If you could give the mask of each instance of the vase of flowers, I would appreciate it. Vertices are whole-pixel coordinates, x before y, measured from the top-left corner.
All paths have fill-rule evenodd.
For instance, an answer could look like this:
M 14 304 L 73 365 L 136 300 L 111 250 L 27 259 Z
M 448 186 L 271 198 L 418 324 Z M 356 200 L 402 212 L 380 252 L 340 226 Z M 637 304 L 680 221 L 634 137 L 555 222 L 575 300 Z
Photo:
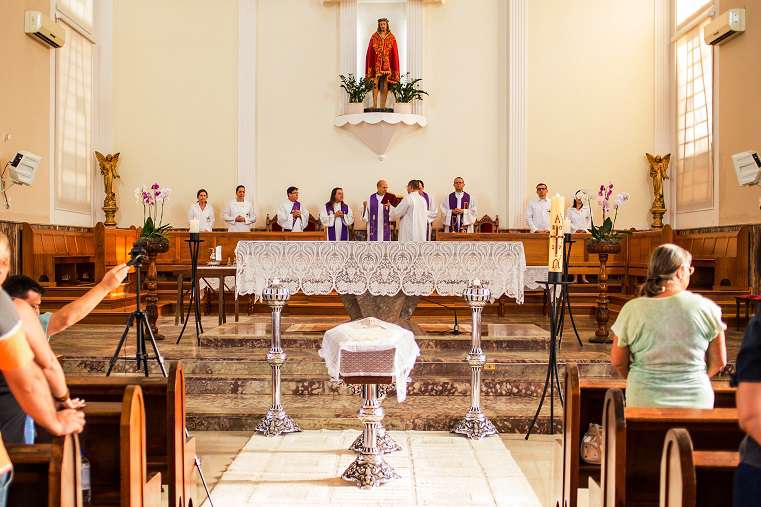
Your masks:
M 159 183 L 155 183 L 148 187 L 144 186 L 138 187 L 135 191 L 135 196 L 138 203 L 142 203 L 143 207 L 143 225 L 137 243 L 143 246 L 149 254 L 154 255 L 168 251 L 169 247 L 169 240 L 167 234 L 171 229 L 171 225 L 167 224 L 163 224 L 163 216 L 165 203 L 171 193 L 171 189 L 167 187 L 162 187 Z
M 345 114 L 359 114 L 364 112 L 364 100 L 366 96 L 374 87 L 374 81 L 366 77 L 358 79 L 354 74 L 338 75 L 341 82 L 340 87 L 346 91 L 350 102 L 345 107 Z
M 612 199 L 614 186 L 611 182 L 607 185 L 601 184 L 598 191 L 596 200 L 602 212 L 602 220 L 600 225 L 595 225 L 593 217 L 591 220 L 591 232 L 592 238 L 586 241 L 587 250 L 592 253 L 618 253 L 621 249 L 621 234 L 615 230 L 615 225 L 619 208 L 630 198 L 629 194 L 624 192 L 618 193 L 614 199 Z M 591 210 L 591 198 L 587 197 L 588 203 Z
M 428 95 L 427 92 L 419 88 L 417 84 L 423 79 L 419 78 L 412 79 L 409 73 L 402 75 L 398 82 L 391 85 L 390 89 L 394 95 L 396 102 L 394 106 L 394 112 L 400 114 L 411 114 L 412 110 L 412 104 L 413 100 L 422 100 L 424 95 Z

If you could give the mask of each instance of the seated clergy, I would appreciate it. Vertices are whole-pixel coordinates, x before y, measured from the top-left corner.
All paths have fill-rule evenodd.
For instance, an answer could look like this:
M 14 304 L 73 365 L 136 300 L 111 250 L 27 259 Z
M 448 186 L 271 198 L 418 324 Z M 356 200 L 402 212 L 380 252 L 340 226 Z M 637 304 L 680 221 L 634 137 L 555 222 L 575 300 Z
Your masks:
M 527 210 L 527 220 L 531 232 L 548 232 L 550 228 L 549 220 L 550 202 L 547 198 L 548 188 L 546 184 L 539 182 L 536 186 L 536 191 L 538 199 L 529 203 Z
M 421 180 L 417 180 L 419 185 L 419 192 L 421 196 L 425 199 L 427 205 L 428 217 L 428 224 L 426 236 L 426 240 L 431 240 L 431 235 L 432 225 L 434 221 L 438 218 L 438 210 L 435 205 L 431 196 L 425 191 L 424 186 L 424 182 Z
M 426 202 L 419 192 L 419 185 L 418 180 L 411 180 L 407 186 L 407 194 L 401 202 L 389 212 L 392 220 L 399 220 L 399 241 L 426 241 L 426 235 L 428 224 L 428 210 Z
M 367 237 L 368 241 L 391 241 L 390 217 L 389 216 L 391 205 L 387 198 L 388 188 L 388 183 L 382 179 L 376 183 L 377 191 L 369 196 L 368 200 L 363 203 L 363 219 L 367 224 Z
M 252 203 L 245 200 L 246 188 L 242 185 L 236 186 L 236 198 L 229 203 L 223 214 L 223 218 L 228 225 L 228 232 L 250 232 L 252 224 L 256 221 Z
M 299 200 L 299 188 L 290 185 L 287 190 L 287 195 L 288 199 L 280 206 L 277 212 L 277 223 L 284 231 L 299 232 L 303 232 L 308 225 L 309 213 L 307 209 L 302 206 Z
M 464 190 L 465 183 L 463 177 L 456 177 L 453 182 L 455 191 L 449 194 L 448 199 L 442 203 L 442 210 L 445 215 L 444 228 L 445 232 L 473 232 L 477 214 L 476 204 L 474 199 Z
M 188 221 L 194 220 L 198 220 L 200 232 L 211 232 L 215 221 L 215 214 L 212 205 L 208 203 L 208 193 L 204 188 L 197 191 L 197 202 L 192 205 L 191 206 L 188 213 Z
M 353 224 L 354 219 L 350 208 L 344 201 L 344 193 L 342 188 L 337 187 L 332 190 L 330 199 L 320 211 L 320 219 L 323 225 L 326 229 L 326 238 L 330 241 L 346 241 L 350 239 L 349 234 L 349 226 Z

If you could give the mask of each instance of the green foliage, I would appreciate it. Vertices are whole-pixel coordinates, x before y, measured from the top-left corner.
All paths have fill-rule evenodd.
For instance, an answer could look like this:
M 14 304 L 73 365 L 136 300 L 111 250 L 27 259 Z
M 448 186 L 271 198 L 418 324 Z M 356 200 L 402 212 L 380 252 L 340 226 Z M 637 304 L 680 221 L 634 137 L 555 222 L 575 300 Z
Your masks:
M 591 226 L 591 233 L 594 240 L 602 242 L 615 242 L 620 240 L 620 235 L 613 230 L 614 222 L 610 217 L 606 217 L 601 226 L 595 226 L 593 220 Z
M 374 82 L 371 78 L 364 77 L 358 80 L 353 73 L 346 75 L 340 75 L 339 78 L 341 82 L 340 87 L 345 90 L 349 97 L 349 101 L 352 103 L 362 103 L 367 95 L 374 87 Z
M 422 100 L 424 95 L 429 95 L 426 91 L 420 89 L 416 86 L 418 82 L 422 81 L 422 78 L 411 79 L 409 72 L 400 78 L 399 82 L 393 84 L 389 87 L 398 103 L 409 103 L 415 100 Z
M 149 216 L 146 219 L 143 226 L 140 238 L 148 238 L 154 240 L 158 240 L 162 238 L 167 238 L 167 233 L 171 230 L 171 226 L 169 224 L 165 224 L 158 227 L 156 227 L 153 218 Z

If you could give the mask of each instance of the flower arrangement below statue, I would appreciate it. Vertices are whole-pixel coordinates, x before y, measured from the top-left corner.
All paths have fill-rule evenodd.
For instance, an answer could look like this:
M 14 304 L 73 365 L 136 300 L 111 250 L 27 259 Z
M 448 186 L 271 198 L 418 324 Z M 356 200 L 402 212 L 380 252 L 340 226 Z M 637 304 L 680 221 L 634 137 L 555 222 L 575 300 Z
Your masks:
M 142 186 L 135 189 L 135 197 L 137 202 L 143 204 L 143 224 L 140 236 L 137 241 L 144 244 L 147 249 L 157 252 L 164 252 L 168 250 L 169 245 L 169 241 L 166 233 L 171 230 L 171 224 L 163 224 L 163 215 L 165 203 L 171 193 L 171 189 L 167 187 L 162 187 L 159 183 L 155 183 L 148 187 Z
M 629 193 L 618 193 L 613 201 L 612 199 L 614 185 L 610 183 L 607 185 L 601 184 L 598 191 L 596 200 L 602 211 L 602 222 L 600 226 L 596 226 L 592 218 L 591 225 L 592 242 L 603 243 L 619 243 L 621 235 L 615 231 L 615 225 L 619 208 L 630 198 Z M 591 210 L 591 200 L 588 196 L 587 199 Z M 611 212 L 614 212 L 611 219 Z

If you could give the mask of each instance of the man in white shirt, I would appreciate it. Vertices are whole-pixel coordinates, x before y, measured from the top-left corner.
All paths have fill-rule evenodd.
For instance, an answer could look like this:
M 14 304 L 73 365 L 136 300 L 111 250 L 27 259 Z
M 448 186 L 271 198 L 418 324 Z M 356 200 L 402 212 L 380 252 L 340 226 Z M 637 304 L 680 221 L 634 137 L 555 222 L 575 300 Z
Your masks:
M 215 221 L 215 214 L 212 205 L 208 203 L 208 193 L 204 188 L 197 191 L 197 202 L 190 207 L 188 214 L 188 221 L 194 220 L 198 220 L 200 232 L 211 232 Z
M 376 183 L 377 192 L 369 196 L 368 200 L 364 202 L 363 219 L 367 224 L 367 241 L 391 241 L 390 217 L 389 217 L 391 205 L 387 200 L 384 202 L 388 188 L 388 183 L 382 179 Z
M 332 190 L 330 199 L 320 211 L 320 219 L 326 231 L 326 239 L 330 241 L 347 241 L 350 239 L 349 234 L 349 226 L 353 224 L 354 219 L 350 208 L 344 201 L 344 193 L 342 188 L 337 187 Z
M 290 185 L 287 190 L 287 195 L 288 199 L 280 206 L 277 212 L 277 223 L 284 231 L 295 232 L 302 232 L 307 228 L 310 214 L 307 209 L 302 206 L 299 200 L 299 188 Z
M 252 224 L 256 221 L 252 203 L 245 200 L 246 188 L 242 185 L 236 186 L 236 198 L 229 203 L 223 213 L 223 219 L 228 225 L 228 232 L 250 232 Z
M 474 198 L 464 190 L 465 183 L 463 177 L 456 177 L 453 182 L 454 190 L 442 204 L 442 210 L 445 215 L 444 226 L 444 232 L 473 232 L 475 222 L 477 218 L 477 208 Z
M 430 240 L 431 238 L 432 223 L 438 218 L 438 210 L 435 205 L 431 196 L 425 191 L 424 182 L 421 180 L 417 180 L 419 185 L 419 192 L 421 196 L 425 199 L 427 205 L 428 217 L 428 224 L 426 236 L 426 240 Z
M 407 196 L 394 208 L 390 212 L 390 218 L 393 220 L 399 219 L 399 241 L 426 241 L 426 235 L 428 223 L 428 211 L 426 202 L 419 192 L 419 184 L 417 180 L 411 180 L 407 186 Z
M 549 215 L 551 203 L 547 198 L 548 192 L 548 188 L 546 184 L 540 182 L 536 186 L 536 191 L 538 199 L 529 203 L 527 210 L 527 220 L 531 232 L 549 232 L 550 227 L 549 222 Z

